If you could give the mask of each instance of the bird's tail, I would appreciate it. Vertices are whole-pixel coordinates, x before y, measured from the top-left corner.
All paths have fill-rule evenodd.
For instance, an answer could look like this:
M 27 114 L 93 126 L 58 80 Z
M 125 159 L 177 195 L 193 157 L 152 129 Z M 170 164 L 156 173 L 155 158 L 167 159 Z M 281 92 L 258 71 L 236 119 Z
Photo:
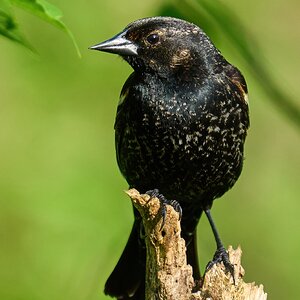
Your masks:
M 201 276 L 198 259 L 197 242 L 197 233 L 196 228 L 202 214 L 202 209 L 193 207 L 187 206 L 183 208 L 183 216 L 181 222 L 181 226 L 182 230 L 181 235 L 184 239 L 186 243 L 186 247 L 187 263 L 192 266 L 193 270 L 193 277 L 197 285 L 199 282 L 200 284 Z
M 139 221 L 135 220 L 128 241 L 124 250 L 116 266 L 106 282 L 104 290 L 105 294 L 109 295 L 118 299 L 143 300 L 145 292 L 145 265 L 146 261 L 145 246 L 141 244 L 144 242 L 139 238 L 140 232 L 140 226 Z
M 193 270 L 193 277 L 196 283 L 200 282 L 201 278 L 201 276 L 198 259 L 197 244 L 197 238 L 196 229 L 193 234 L 189 238 L 189 240 L 186 239 L 187 248 L 186 252 L 187 258 L 187 263 L 192 266 Z

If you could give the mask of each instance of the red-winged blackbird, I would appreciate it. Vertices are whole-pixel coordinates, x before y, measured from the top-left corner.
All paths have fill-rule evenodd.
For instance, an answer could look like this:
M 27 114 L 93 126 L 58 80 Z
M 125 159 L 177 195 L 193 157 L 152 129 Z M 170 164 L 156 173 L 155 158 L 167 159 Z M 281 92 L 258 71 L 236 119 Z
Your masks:
M 154 17 L 135 21 L 127 26 L 121 33 L 110 39 L 90 48 L 120 55 L 131 65 L 134 71 L 127 80 L 122 90 L 115 123 L 115 131 L 116 149 L 118 165 L 128 184 L 142 192 L 157 189 L 167 199 L 176 199 L 182 208 L 182 235 L 186 241 L 188 261 L 193 267 L 194 277 L 200 279 L 196 249 L 196 226 L 203 210 L 209 219 L 217 244 L 217 251 L 210 265 L 222 260 L 232 272 L 227 253 L 222 244 L 210 214 L 210 210 L 213 200 L 221 196 L 234 185 L 242 170 L 244 141 L 249 124 L 246 83 L 239 70 L 227 62 L 202 30 L 195 25 L 182 20 L 166 17 Z M 135 221 L 126 247 L 116 267 L 106 282 L 105 293 L 120 299 L 144 299 L 145 261 L 144 240 L 139 236 L 141 221 L 138 214 L 135 210 Z

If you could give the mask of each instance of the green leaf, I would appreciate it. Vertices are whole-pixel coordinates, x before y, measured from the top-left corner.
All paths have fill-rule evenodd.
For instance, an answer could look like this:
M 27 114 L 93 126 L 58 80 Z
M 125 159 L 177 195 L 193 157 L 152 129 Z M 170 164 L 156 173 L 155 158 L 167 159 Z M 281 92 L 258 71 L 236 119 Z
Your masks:
M 10 0 L 10 2 L 32 13 L 41 18 L 47 22 L 55 26 L 64 31 L 68 34 L 72 41 L 76 49 L 78 56 L 81 57 L 81 54 L 78 46 L 72 33 L 61 20 L 62 14 L 62 12 L 55 6 L 45 0 Z
M 31 50 L 33 50 L 33 49 L 20 32 L 14 17 L 12 14 L 8 1 L 1 0 L 0 5 L 0 35 L 1 35 L 15 42 L 19 43 L 23 45 Z

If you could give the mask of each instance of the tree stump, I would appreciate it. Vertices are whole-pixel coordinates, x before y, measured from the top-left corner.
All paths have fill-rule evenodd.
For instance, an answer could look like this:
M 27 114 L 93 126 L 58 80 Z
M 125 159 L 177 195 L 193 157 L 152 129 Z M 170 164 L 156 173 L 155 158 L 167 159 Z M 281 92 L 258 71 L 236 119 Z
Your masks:
M 226 274 L 223 263 L 215 265 L 205 274 L 202 287 L 198 291 L 194 291 L 195 283 L 192 274 L 192 267 L 187 264 L 185 241 L 181 236 L 181 229 L 178 212 L 176 212 L 172 206 L 166 204 L 166 212 L 164 226 L 161 211 L 161 205 L 159 199 L 150 196 L 146 194 L 142 195 L 134 188 L 126 192 L 132 200 L 133 204 L 142 216 L 145 233 L 146 252 L 147 256 L 146 263 L 146 300 L 202 300 L 206 299 L 215 300 L 266 300 L 268 294 L 264 293 L 262 285 L 257 286 L 253 283 L 245 283 L 242 278 L 245 272 L 241 265 L 241 256 L 242 252 L 240 248 L 235 250 L 230 246 L 228 250 L 231 263 L 234 265 L 235 273 L 235 284 L 230 274 Z

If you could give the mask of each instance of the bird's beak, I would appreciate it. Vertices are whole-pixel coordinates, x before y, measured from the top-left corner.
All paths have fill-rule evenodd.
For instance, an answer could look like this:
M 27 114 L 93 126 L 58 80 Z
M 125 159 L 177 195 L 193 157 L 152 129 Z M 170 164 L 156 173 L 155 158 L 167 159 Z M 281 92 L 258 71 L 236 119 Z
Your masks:
M 97 50 L 111 53 L 118 54 L 122 56 L 128 56 L 137 55 L 138 46 L 136 44 L 129 40 L 125 37 L 126 33 L 126 31 L 124 31 L 110 39 L 96 45 L 89 47 L 89 49 L 93 50 Z

